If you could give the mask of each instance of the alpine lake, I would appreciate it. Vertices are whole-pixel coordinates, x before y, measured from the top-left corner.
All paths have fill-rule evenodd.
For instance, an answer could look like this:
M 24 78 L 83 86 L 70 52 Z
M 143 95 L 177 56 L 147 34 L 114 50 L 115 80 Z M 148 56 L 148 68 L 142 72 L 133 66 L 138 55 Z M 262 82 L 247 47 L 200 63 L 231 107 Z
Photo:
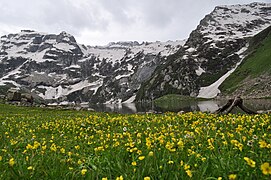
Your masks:
M 100 104 L 90 105 L 88 106 L 98 112 L 114 112 L 124 114 L 143 113 L 154 112 L 158 113 L 171 112 L 197 112 L 195 111 L 208 112 L 213 113 L 227 103 L 228 100 L 224 99 L 219 99 L 215 100 L 188 100 L 178 101 L 174 100 L 165 102 L 161 104 L 162 103 L 151 102 L 131 103 L 109 104 Z M 243 104 L 248 108 L 254 111 L 258 111 L 259 112 L 271 110 L 271 99 L 244 99 Z M 237 107 L 233 109 L 232 113 L 245 113 Z

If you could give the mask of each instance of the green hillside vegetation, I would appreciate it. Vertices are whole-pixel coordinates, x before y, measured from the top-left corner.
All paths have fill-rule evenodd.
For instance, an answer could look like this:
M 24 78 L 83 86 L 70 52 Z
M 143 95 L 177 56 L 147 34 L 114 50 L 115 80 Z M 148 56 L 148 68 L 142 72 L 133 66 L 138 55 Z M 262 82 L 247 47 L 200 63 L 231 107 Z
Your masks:
M 160 108 L 161 108 L 166 111 L 177 111 L 181 109 L 181 108 L 186 106 L 190 106 L 190 104 L 195 102 L 196 100 L 197 99 L 192 97 L 186 96 L 185 96 L 177 94 L 170 94 L 166 95 L 154 100 L 154 105 Z
M 155 103 L 162 103 L 166 102 L 170 103 L 171 102 L 182 101 L 191 100 L 195 100 L 195 98 L 187 96 L 185 96 L 177 94 L 169 94 L 164 96 L 163 96 L 155 100 Z
M 258 34 L 250 40 L 250 44 L 249 49 L 250 53 L 243 61 L 234 73 L 233 73 L 224 81 L 220 87 L 221 91 L 227 93 L 231 93 L 237 89 L 239 88 L 241 82 L 245 80 L 247 78 L 255 78 L 260 76 L 261 75 L 270 75 L 271 73 L 271 26 Z
M 197 102 L 206 100 L 207 99 L 187 96 L 176 94 L 168 94 L 154 100 L 154 105 L 159 108 L 160 108 L 164 111 L 171 111 L 176 112 L 186 108 L 187 107 L 196 106 Z

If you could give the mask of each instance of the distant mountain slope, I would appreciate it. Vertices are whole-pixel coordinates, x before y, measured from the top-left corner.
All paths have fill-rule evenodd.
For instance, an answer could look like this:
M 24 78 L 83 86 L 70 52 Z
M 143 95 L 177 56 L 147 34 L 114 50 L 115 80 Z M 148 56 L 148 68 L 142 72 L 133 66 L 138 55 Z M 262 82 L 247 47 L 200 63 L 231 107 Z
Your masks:
M 219 92 L 217 88 L 219 84 L 212 86 L 211 85 L 224 75 L 231 70 L 240 62 L 242 58 L 246 56 L 246 51 L 248 47 L 249 38 L 252 37 L 266 28 L 271 24 L 271 3 L 250 3 L 252 4 L 242 5 L 220 6 L 215 8 L 213 12 L 205 16 L 196 29 L 191 33 L 189 38 L 183 47 L 175 54 L 168 57 L 168 61 L 166 65 L 159 66 L 152 76 L 150 80 L 143 85 L 138 93 L 137 100 L 150 98 L 151 94 L 155 98 L 172 93 L 191 96 L 197 96 L 207 98 L 211 98 L 216 97 Z
M 250 54 L 246 57 L 240 65 L 222 84 L 220 88 L 223 95 L 240 95 L 244 97 L 254 97 L 258 98 L 267 97 L 271 97 L 271 26 L 258 34 L 250 40 L 250 45 L 249 50 Z
M 185 41 L 151 42 L 145 42 L 140 44 L 137 42 L 123 42 L 111 43 L 106 46 L 98 46 L 92 47 L 78 44 L 73 36 L 65 32 L 58 34 L 51 34 L 41 33 L 29 30 L 23 30 L 19 33 L 6 35 L 1 37 L 0 42 L 0 93 L 5 93 L 9 87 L 16 87 L 30 91 L 48 102 L 90 102 L 94 103 L 101 102 L 123 102 L 132 97 L 131 101 L 140 87 L 142 82 L 148 80 L 155 68 L 166 60 L 167 56 L 174 53 L 183 45 Z

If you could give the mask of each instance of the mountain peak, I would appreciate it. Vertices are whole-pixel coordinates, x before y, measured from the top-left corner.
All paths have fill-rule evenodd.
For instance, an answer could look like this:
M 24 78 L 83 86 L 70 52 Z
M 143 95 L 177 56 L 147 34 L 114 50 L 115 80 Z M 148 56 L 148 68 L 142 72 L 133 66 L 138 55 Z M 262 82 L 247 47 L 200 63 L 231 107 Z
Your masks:
M 57 36 L 57 42 L 70 43 L 68 42 L 76 43 L 76 41 L 74 37 L 75 36 L 73 36 L 70 34 L 64 31 L 63 31 L 58 35 Z
M 196 96 L 203 87 L 210 92 L 214 92 L 212 95 L 216 96 L 219 91 L 218 87 L 221 83 L 226 74 L 236 67 L 246 55 L 250 38 L 262 31 L 271 25 L 271 3 L 250 3 L 252 4 L 236 5 L 228 5 L 218 6 L 209 14 L 202 19 L 196 29 L 192 31 L 185 45 L 173 56 L 168 58 L 169 61 L 163 69 L 156 72 L 152 75 L 153 78 L 148 81 L 147 86 L 143 88 L 139 91 L 144 92 L 136 99 L 141 99 L 148 98 L 149 94 L 154 94 L 155 98 L 172 92 L 185 95 Z
M 22 33 L 34 33 L 36 31 L 32 30 L 21 30 Z
M 136 41 L 119 41 L 117 42 L 111 42 L 106 46 L 109 47 L 131 47 L 141 45 Z

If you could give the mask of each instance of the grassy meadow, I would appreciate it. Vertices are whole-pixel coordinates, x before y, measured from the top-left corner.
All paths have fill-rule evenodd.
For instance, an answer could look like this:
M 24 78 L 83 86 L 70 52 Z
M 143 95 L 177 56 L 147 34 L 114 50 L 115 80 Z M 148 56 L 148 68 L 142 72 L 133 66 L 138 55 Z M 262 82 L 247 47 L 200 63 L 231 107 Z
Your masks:
M 53 110 L 47 109 L 19 107 L 7 105 L 0 105 L 0 179 L 98 179 L 102 180 L 111 179 L 140 179 L 144 180 L 157 179 L 271 179 L 271 114 L 251 115 L 236 115 L 232 114 L 224 115 L 207 114 L 198 112 L 181 114 L 172 113 L 158 114 L 147 114 L 141 115 L 137 114 L 125 115 L 109 113 L 98 113 L 82 111 Z

